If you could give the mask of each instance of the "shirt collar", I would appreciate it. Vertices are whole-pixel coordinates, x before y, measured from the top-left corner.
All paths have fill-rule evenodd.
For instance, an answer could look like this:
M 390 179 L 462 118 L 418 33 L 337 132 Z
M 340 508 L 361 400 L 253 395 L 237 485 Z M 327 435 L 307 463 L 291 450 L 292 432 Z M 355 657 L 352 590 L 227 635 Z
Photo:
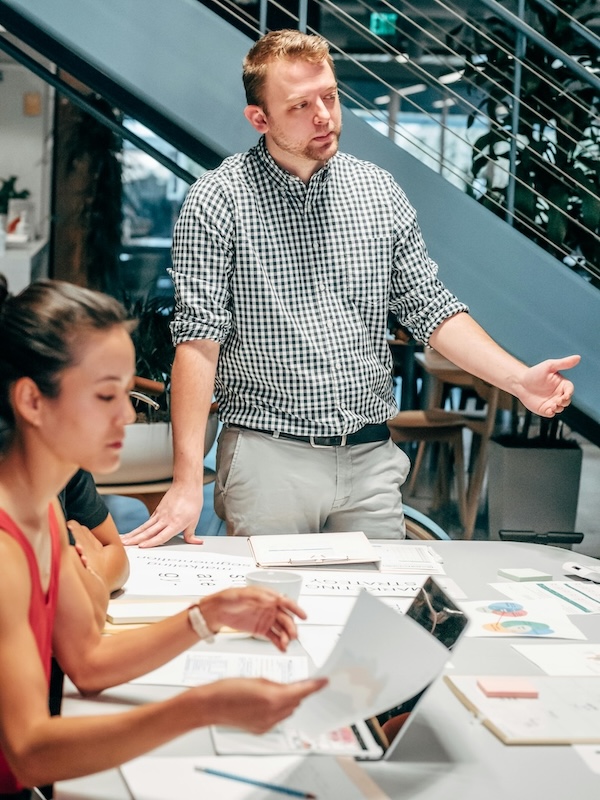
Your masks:
M 320 186 L 325 185 L 331 173 L 331 167 L 332 163 L 336 158 L 337 154 L 327 161 L 324 166 L 317 171 L 311 178 L 307 186 L 296 176 L 281 168 L 275 161 L 267 149 L 265 136 L 263 135 L 254 149 L 258 162 L 262 168 L 266 170 L 270 180 L 283 192 L 292 192 L 297 193 L 300 189 L 303 193 L 312 187 L 316 188 Z

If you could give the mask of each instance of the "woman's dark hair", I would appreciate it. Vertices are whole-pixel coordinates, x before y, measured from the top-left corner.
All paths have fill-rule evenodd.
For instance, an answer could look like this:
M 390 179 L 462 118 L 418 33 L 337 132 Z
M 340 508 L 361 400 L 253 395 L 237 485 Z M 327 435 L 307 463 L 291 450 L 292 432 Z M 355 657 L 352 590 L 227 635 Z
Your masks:
M 77 363 L 78 345 L 87 332 L 106 330 L 116 325 L 128 325 L 127 315 L 123 307 L 112 297 L 62 281 L 44 280 L 34 282 L 17 295 L 10 296 L 4 276 L 0 276 L 0 453 L 5 449 L 14 429 L 14 415 L 10 400 L 10 386 L 21 377 L 30 377 L 47 397 L 57 397 L 59 390 L 60 374 L 64 369 Z

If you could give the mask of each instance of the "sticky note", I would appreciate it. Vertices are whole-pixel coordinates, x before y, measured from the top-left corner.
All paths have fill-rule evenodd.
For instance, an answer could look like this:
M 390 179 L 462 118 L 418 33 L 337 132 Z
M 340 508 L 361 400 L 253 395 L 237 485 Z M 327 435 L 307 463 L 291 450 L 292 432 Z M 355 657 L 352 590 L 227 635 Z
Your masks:
M 498 570 L 498 576 L 507 578 L 516 581 L 545 581 L 552 580 L 552 575 L 540 571 L 532 568 L 503 568 Z
M 477 684 L 487 697 L 508 698 L 537 698 L 539 693 L 533 682 L 528 679 L 523 677 L 503 676 L 491 676 L 487 677 L 482 677 L 477 680 Z

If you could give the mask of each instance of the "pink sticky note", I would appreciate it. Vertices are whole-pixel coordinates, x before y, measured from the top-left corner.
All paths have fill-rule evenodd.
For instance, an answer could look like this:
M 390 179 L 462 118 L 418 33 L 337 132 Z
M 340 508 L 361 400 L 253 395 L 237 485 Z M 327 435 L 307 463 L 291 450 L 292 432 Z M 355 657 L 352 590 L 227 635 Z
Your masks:
M 539 693 L 534 684 L 528 679 L 523 677 L 503 676 L 490 676 L 477 679 L 477 684 L 487 697 L 510 698 L 537 698 Z

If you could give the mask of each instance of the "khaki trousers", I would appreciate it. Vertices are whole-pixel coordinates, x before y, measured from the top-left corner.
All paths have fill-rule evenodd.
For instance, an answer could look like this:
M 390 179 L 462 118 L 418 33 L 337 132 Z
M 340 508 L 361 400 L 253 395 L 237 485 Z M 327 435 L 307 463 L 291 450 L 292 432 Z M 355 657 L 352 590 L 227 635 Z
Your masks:
M 340 447 L 316 448 L 309 444 L 236 427 L 223 427 L 219 438 L 217 450 L 215 494 L 215 512 L 226 521 L 228 535 L 245 535 L 329 532 L 362 530 L 370 538 L 404 538 L 405 532 L 401 490 L 410 468 L 409 459 L 391 440 Z

